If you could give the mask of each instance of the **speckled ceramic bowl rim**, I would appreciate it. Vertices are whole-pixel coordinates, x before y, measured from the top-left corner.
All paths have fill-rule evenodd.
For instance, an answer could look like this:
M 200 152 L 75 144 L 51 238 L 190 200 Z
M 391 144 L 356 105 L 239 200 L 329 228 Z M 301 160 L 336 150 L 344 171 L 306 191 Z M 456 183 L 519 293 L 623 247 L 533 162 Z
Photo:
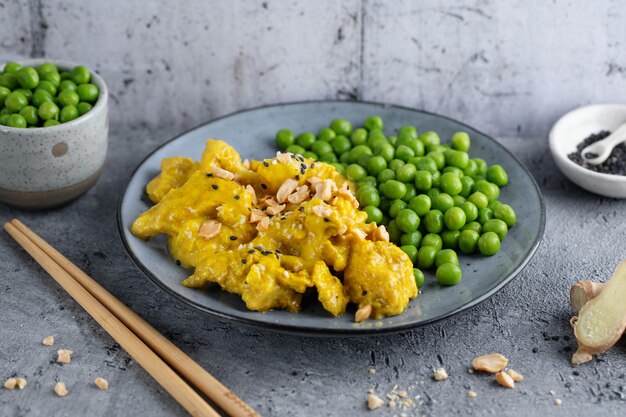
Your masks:
M 558 119 L 551 129 L 549 135 L 549 144 L 550 150 L 554 158 L 557 158 L 569 167 L 580 174 L 594 179 L 595 181 L 617 183 L 622 184 L 626 184 L 626 176 L 601 173 L 587 169 L 577 164 L 568 158 L 567 155 L 556 149 L 556 143 L 563 139 L 556 139 L 556 131 L 572 117 L 576 116 L 576 114 L 603 107 L 609 107 L 622 108 L 626 114 L 626 104 L 609 103 L 607 104 L 597 104 L 579 107 L 566 113 Z
M 514 270 L 497 285 L 486 293 L 447 313 L 416 324 L 409 324 L 376 329 L 372 328 L 338 329 L 321 328 L 314 331 L 305 331 L 299 328 L 287 325 L 272 323 L 262 323 L 249 319 L 231 316 L 204 306 L 186 298 L 170 289 L 155 276 L 135 255 L 125 237 L 122 216 L 122 206 L 127 189 L 132 179 L 146 160 L 163 147 L 194 130 L 213 122 L 239 114 L 271 107 L 281 107 L 298 104 L 322 104 L 345 103 L 345 101 L 331 100 L 310 100 L 266 105 L 237 111 L 200 124 L 182 133 L 158 146 L 143 159 L 132 172 L 127 183 L 126 189 L 119 200 L 117 218 L 118 230 L 123 244 L 130 257 L 139 269 L 155 284 L 173 297 L 198 310 L 216 317 L 227 320 L 232 323 L 239 323 L 253 328 L 277 331 L 282 333 L 302 335 L 309 337 L 349 337 L 380 335 L 405 331 L 440 321 L 479 304 L 488 299 L 503 288 L 507 284 L 523 269 L 534 256 L 541 242 L 545 231 L 546 217 L 545 206 L 541 192 L 533 176 L 517 157 L 510 151 L 490 136 L 485 134 L 470 126 L 448 117 L 433 113 L 408 107 L 377 102 L 359 101 L 360 103 L 389 108 L 417 112 L 446 119 L 473 130 L 481 134 L 513 159 L 526 171 L 537 194 L 540 203 L 539 212 L 540 217 L 539 232 L 534 239 L 526 256 Z
M 65 129 L 69 129 L 86 121 L 93 117 L 98 112 L 105 108 L 108 101 L 108 89 L 104 81 L 95 71 L 90 69 L 92 77 L 100 91 L 98 99 L 92 109 L 83 115 L 71 121 L 57 125 L 45 127 L 29 128 L 16 128 L 0 125 L 0 132 L 18 132 L 22 133 L 26 132 L 30 135 L 37 136 L 42 136 Z M 31 66 L 40 65 L 44 63 L 53 63 L 59 68 L 72 68 L 79 65 L 84 65 L 65 61 L 46 58 L 37 58 L 39 59 L 21 60 L 15 61 L 25 66 Z M 4 68 L 5 63 L 0 64 L 0 68 Z

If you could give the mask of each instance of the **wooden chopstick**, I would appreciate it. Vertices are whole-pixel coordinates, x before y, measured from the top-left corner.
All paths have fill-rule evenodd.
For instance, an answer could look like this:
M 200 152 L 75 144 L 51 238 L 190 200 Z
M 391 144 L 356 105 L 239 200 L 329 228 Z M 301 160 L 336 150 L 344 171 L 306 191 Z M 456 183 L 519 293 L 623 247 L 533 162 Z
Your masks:
M 258 413 L 181 350 L 138 315 L 110 293 L 20 221 L 15 219 L 10 222 L 15 227 L 58 264 L 74 279 L 121 321 L 145 343 L 173 368 L 232 417 L 261 417 Z
M 64 267 L 71 269 L 87 282 L 91 282 L 94 289 L 99 289 L 103 298 L 107 298 L 112 304 L 116 304 L 119 311 L 127 310 L 137 319 L 136 323 L 145 330 L 144 334 L 154 333 L 169 344 L 195 366 L 220 386 L 223 386 L 147 323 L 124 305 L 68 260 L 18 220 L 3 225 L 5 230 L 94 318 L 115 340 L 193 416 L 205 416 L 216 417 L 220 415 L 200 397 L 197 393 L 136 335 L 72 276 Z M 229 397 L 234 404 L 240 404 L 236 409 L 238 413 L 231 416 L 259 416 L 232 392 Z M 46 249 L 50 250 L 50 254 L 46 253 Z M 209 388 L 203 387 L 203 392 Z M 177 359 L 180 355 L 173 355 Z M 250 415 L 247 409 L 252 410 Z

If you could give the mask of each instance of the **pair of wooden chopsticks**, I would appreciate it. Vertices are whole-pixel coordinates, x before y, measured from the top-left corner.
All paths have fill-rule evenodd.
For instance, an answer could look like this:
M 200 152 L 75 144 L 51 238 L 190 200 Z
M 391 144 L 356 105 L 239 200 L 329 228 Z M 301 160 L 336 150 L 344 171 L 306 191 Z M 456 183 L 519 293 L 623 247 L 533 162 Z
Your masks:
M 193 416 L 221 416 L 181 377 L 183 377 L 225 411 L 231 417 L 260 417 L 259 414 L 144 320 L 106 290 L 21 222 L 15 219 L 4 225 L 4 230 L 42 266 L 130 355 L 139 364 L 186 410 Z

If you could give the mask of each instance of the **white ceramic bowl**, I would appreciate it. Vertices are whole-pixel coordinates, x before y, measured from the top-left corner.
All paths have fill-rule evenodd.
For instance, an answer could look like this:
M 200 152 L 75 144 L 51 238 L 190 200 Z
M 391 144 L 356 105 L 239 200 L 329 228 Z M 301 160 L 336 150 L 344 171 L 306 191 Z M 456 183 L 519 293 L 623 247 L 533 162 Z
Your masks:
M 561 171 L 572 181 L 581 187 L 591 192 L 601 195 L 614 198 L 626 198 L 626 176 L 598 173 L 582 167 L 569 159 L 568 154 L 576 151 L 576 146 L 590 135 L 603 130 L 613 131 L 626 121 L 626 105 L 618 104 L 604 104 L 581 107 L 566 114 L 558 120 L 551 130 L 549 137 L 549 146 L 554 160 Z
M 83 194 L 95 184 L 102 171 L 107 151 L 108 131 L 108 90 L 103 80 L 92 71 L 92 81 L 100 90 L 99 98 L 91 110 L 73 121 L 49 127 L 35 128 L 13 128 L 0 125 L 0 201 L 20 208 L 35 209 L 55 207 L 66 203 Z M 23 65 L 36 66 L 48 62 L 56 64 L 59 69 L 66 70 L 80 64 L 48 59 L 37 59 L 19 62 Z

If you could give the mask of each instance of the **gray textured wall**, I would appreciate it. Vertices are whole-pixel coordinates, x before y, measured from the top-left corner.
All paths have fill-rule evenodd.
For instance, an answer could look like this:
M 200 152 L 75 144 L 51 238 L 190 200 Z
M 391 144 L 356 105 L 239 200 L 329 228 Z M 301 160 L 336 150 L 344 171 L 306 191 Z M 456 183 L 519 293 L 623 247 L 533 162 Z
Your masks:
M 112 90 L 112 123 L 185 128 L 236 110 L 276 102 L 317 99 L 360 99 L 400 104 L 449 115 L 494 135 L 544 136 L 559 114 L 585 103 L 623 101 L 626 88 L 626 57 L 623 46 L 626 39 L 626 3 L 620 0 L 572 1 L 475 0 L 471 1 L 439 0 L 413 1 L 336 0 L 183 1 L 4 0 L 0 2 L 0 60 L 30 56 L 62 58 L 87 64 L 101 72 Z

